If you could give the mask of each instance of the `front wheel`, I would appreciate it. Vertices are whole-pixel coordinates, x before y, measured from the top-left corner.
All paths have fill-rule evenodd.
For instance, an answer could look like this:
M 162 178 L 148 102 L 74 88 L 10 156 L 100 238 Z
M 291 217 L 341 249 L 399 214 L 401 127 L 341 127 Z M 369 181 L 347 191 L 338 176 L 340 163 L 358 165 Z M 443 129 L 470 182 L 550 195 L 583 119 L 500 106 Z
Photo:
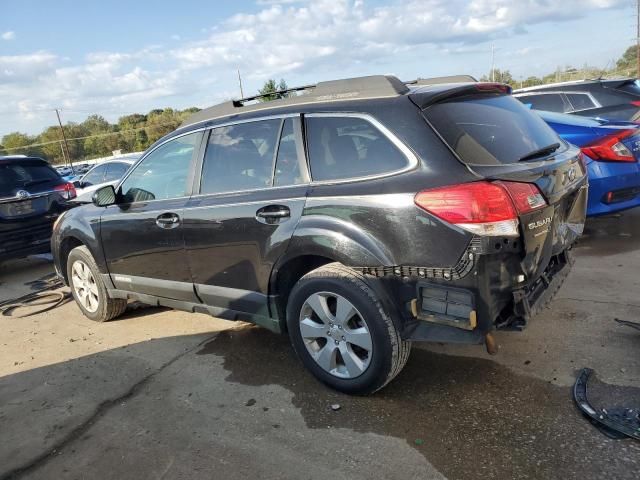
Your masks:
M 403 340 L 379 297 L 366 281 L 365 277 L 340 264 L 334 263 L 316 269 L 302 277 L 292 289 L 287 306 L 287 324 L 292 344 L 298 356 L 306 367 L 317 378 L 334 389 L 351 394 L 370 394 L 382 388 L 400 372 L 408 359 L 411 343 Z
M 67 265 L 67 276 L 73 297 L 85 316 L 93 321 L 102 322 L 110 320 L 120 315 L 125 311 L 127 304 L 126 299 L 118 299 L 109 297 L 108 293 L 96 264 L 90 252 L 86 246 L 80 246 L 73 249 L 68 256 Z

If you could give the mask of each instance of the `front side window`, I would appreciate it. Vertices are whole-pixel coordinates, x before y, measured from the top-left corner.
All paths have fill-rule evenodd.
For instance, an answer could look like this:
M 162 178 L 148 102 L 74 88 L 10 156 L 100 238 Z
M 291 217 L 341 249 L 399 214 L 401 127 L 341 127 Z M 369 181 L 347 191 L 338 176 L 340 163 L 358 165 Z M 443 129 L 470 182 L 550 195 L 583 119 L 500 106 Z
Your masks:
M 107 171 L 105 175 L 104 181 L 107 182 L 114 181 L 122 178 L 130 166 L 129 164 L 120 162 L 115 162 L 107 164 Z
M 205 155 L 201 182 L 200 193 L 211 194 L 258 189 L 270 187 L 272 182 L 273 165 L 275 150 L 281 123 L 281 119 L 272 119 L 239 124 L 215 128 L 211 131 Z
M 104 179 L 105 172 L 108 166 L 105 165 L 100 165 L 95 167 L 85 175 L 82 179 L 82 184 L 85 186 L 89 186 L 98 184 L 103 183 Z
M 192 158 L 201 136 L 200 131 L 173 139 L 155 149 L 143 159 L 121 185 L 121 190 L 126 202 L 145 201 L 176 198 L 187 195 L 189 190 L 187 184 L 188 174 Z
M 309 116 L 306 121 L 308 149 L 312 180 L 320 181 L 355 178 L 388 173 L 400 170 L 408 165 L 408 159 L 384 134 L 368 121 L 362 118 L 337 116 L 333 117 Z

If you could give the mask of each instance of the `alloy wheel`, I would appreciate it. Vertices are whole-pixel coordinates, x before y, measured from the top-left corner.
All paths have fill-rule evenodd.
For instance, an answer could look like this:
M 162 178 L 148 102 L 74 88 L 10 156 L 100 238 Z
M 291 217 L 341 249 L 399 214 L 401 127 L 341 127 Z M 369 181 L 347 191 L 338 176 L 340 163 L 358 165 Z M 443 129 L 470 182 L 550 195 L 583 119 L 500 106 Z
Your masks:
M 97 285 L 93 274 L 87 264 L 80 260 L 76 260 L 72 265 L 72 285 L 78 301 L 85 309 L 91 313 L 96 312 L 99 306 L 99 294 Z
M 363 317 L 349 300 L 337 294 L 329 292 L 315 292 L 305 300 L 301 309 L 299 320 L 300 332 L 304 343 L 307 350 L 316 363 L 325 371 L 339 378 L 351 379 L 359 376 L 365 372 L 370 363 L 373 351 L 372 338 L 368 327 Z

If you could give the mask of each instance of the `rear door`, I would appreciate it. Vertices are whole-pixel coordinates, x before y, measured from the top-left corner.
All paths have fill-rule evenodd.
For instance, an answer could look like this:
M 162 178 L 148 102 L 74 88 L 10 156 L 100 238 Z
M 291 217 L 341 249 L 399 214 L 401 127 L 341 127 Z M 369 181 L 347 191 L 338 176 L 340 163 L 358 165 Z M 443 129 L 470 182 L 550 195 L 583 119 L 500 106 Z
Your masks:
M 246 122 L 214 128 L 209 132 L 201 173 L 194 188 L 198 193 L 189 200 L 184 213 L 184 234 L 188 261 L 197 293 L 206 304 L 252 314 L 268 315 L 269 279 L 275 262 L 285 251 L 303 210 L 309 181 L 302 142 L 300 117 L 295 116 Z
M 118 188 L 121 198 L 118 204 L 107 207 L 101 217 L 101 237 L 105 257 L 112 280 L 116 287 L 124 290 L 168 298 L 193 302 L 199 301 L 193 291 L 190 272 L 185 256 L 183 232 L 183 213 L 190 194 L 196 157 L 200 151 L 202 132 L 194 132 L 170 139 L 147 154 L 132 170 Z

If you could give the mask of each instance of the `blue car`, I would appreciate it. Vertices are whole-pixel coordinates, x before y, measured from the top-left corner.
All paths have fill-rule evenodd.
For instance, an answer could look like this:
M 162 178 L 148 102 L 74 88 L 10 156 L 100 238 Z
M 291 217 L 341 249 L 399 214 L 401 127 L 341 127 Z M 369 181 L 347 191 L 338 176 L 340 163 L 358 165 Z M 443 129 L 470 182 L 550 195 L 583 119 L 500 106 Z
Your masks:
M 589 216 L 608 214 L 635 207 L 640 205 L 640 124 L 623 121 L 611 121 L 543 111 L 536 111 L 563 139 L 581 148 L 587 168 L 590 186 L 587 212 Z

